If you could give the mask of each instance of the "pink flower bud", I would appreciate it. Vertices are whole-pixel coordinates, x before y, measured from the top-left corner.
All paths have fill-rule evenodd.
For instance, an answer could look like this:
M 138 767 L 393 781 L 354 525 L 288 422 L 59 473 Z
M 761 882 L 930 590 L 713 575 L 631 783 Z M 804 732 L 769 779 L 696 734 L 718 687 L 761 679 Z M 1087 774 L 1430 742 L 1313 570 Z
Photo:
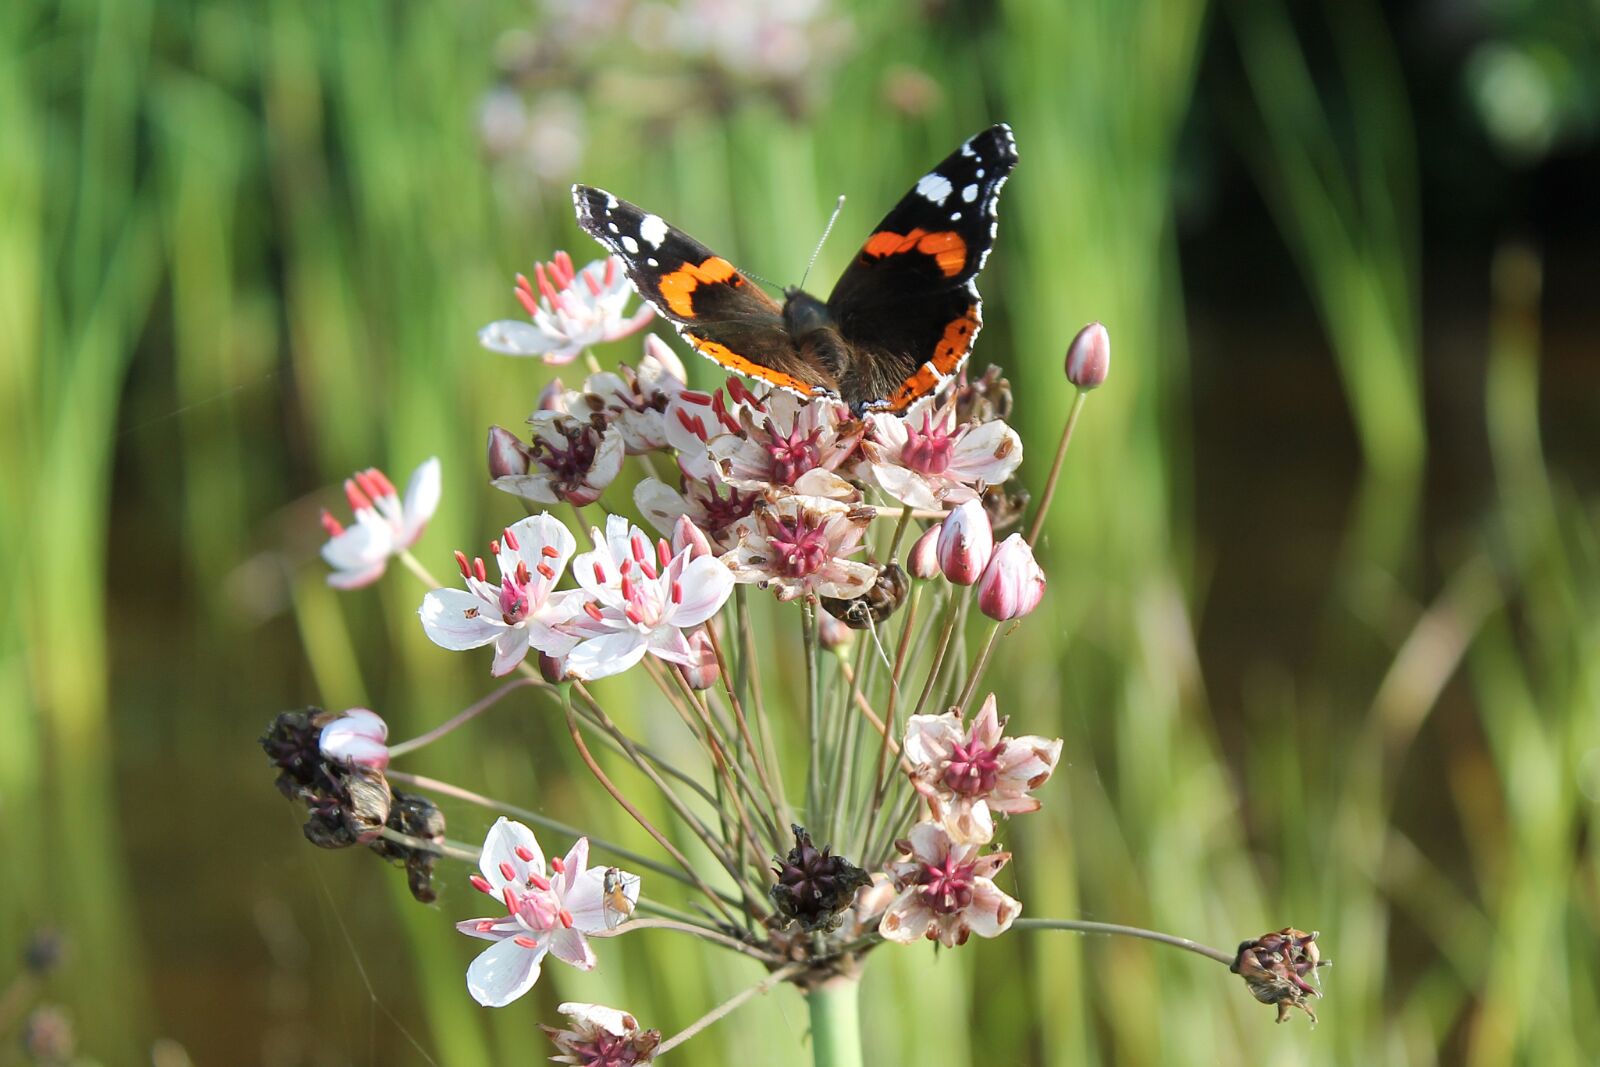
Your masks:
M 920 579 L 931 579 L 938 576 L 940 572 L 938 550 L 941 528 L 936 526 L 929 529 L 919 537 L 910 551 L 907 563 L 907 570 L 914 577 Z
M 562 684 L 566 677 L 566 668 L 565 657 L 557 657 L 541 652 L 538 656 L 538 667 L 541 677 L 548 683 L 554 685 Z
M 1095 322 L 1081 328 L 1069 346 L 1065 362 L 1066 377 L 1077 389 L 1086 391 L 1096 388 L 1105 382 L 1109 371 L 1110 347 L 1109 334 L 1102 324 Z
M 702 626 L 687 636 L 692 662 L 678 665 L 678 668 L 691 688 L 698 690 L 710 689 L 720 681 L 720 670 L 711 639 Z
M 566 412 L 565 400 L 566 388 L 559 377 L 555 377 L 544 387 L 539 396 L 536 410 L 543 411 Z
M 1021 617 L 1033 611 L 1041 602 L 1046 583 L 1045 575 L 1035 560 L 1031 547 L 1020 534 L 1012 534 L 995 549 L 979 584 L 979 608 L 987 616 L 1000 622 Z
M 379 715 L 365 708 L 353 708 L 323 728 L 318 743 L 322 757 L 330 762 L 353 766 L 362 766 L 379 771 L 386 769 L 390 759 L 387 744 L 387 725 Z
M 489 475 L 493 478 L 528 474 L 531 458 L 529 449 L 515 434 L 499 426 L 490 426 L 487 451 Z
M 703 556 L 716 555 L 706 534 L 695 522 L 686 515 L 682 515 L 677 520 L 672 531 L 672 547 L 674 555 L 680 553 L 686 548 L 691 548 L 691 559 L 697 559 Z
M 850 627 L 825 609 L 818 613 L 818 631 L 819 643 L 824 650 L 833 651 L 848 648 L 854 641 L 854 632 Z
M 953 583 L 961 585 L 973 585 L 983 574 L 994 548 L 993 535 L 991 523 L 979 500 L 970 500 L 959 505 L 946 516 L 939 530 L 937 545 L 937 561 L 946 578 Z

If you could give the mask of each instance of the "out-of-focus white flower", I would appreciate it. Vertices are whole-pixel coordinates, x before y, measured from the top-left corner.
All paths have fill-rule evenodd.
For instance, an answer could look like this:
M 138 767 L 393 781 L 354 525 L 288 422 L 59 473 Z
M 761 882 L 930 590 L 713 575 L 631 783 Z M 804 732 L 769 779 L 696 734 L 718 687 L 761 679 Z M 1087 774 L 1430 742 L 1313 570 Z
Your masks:
M 549 504 L 565 502 L 581 506 L 594 502 L 620 472 L 626 452 L 622 431 L 615 425 L 606 425 L 604 418 L 581 418 L 563 412 L 540 410 L 528 418 L 533 430 L 526 472 L 501 475 L 491 481 L 495 487 L 536 503 Z
M 737 524 L 738 546 L 723 557 L 740 583 L 754 583 L 774 590 L 779 600 L 792 600 L 809 594 L 847 600 L 861 595 L 873 586 L 878 576 L 878 568 L 846 558 L 859 550 L 873 512 L 828 499 L 792 495 L 759 504 L 749 517 Z
M 551 1058 L 553 1062 L 586 1067 L 634 1067 L 652 1062 L 662 1037 L 657 1029 L 641 1029 L 633 1014 L 600 1005 L 580 1003 L 562 1003 L 557 1010 L 573 1020 L 566 1029 L 540 1025 L 562 1054 Z
M 595 548 L 575 558 L 572 570 L 582 590 L 573 594 L 582 604 L 564 628 L 580 640 L 566 655 L 566 671 L 585 681 L 615 674 L 634 666 L 647 652 L 673 664 L 690 665 L 695 661 L 694 650 L 683 631 L 703 624 L 720 610 L 732 592 L 735 578 L 720 558 L 694 555 L 689 546 L 674 555 L 665 539 L 652 544 L 648 536 L 621 516 L 609 516 L 604 534 L 596 527 L 590 532 Z
M 957 426 L 953 402 L 936 409 L 929 400 L 912 407 L 904 417 L 878 412 L 867 415 L 868 435 L 861 448 L 874 482 L 901 503 L 918 508 L 940 508 L 980 498 L 982 487 L 1002 483 L 1016 470 L 1023 457 L 1021 439 L 1001 420 Z
M 418 539 L 437 508 L 441 495 L 441 475 L 439 459 L 431 457 L 419 466 L 410 477 L 403 501 L 382 471 L 374 467 L 357 473 L 345 482 L 344 487 L 355 521 L 346 527 L 324 509 L 321 521 L 330 538 L 321 551 L 324 559 L 333 569 L 327 580 L 336 589 L 354 589 L 371 583 L 383 574 L 390 558 L 409 549 Z
M 1001 891 L 991 879 L 1011 857 L 1006 852 L 979 855 L 980 846 L 953 842 L 942 824 L 923 821 L 912 828 L 909 839 L 898 844 L 906 858 L 890 863 L 887 870 L 900 894 L 883 914 L 878 929 L 887 940 L 909 944 L 925 937 L 951 947 L 963 944 L 972 933 L 990 939 L 1007 930 L 1021 910 L 1020 902 Z
M 580 838 L 565 857 L 550 860 L 548 873 L 545 857 L 531 828 L 502 816 L 489 830 L 479 859 L 480 874 L 471 876 L 473 886 L 503 903 L 508 915 L 458 922 L 459 932 L 494 942 L 473 961 L 467 972 L 468 991 L 481 1005 L 501 1007 L 524 995 L 538 981 L 544 956 L 550 954 L 582 970 L 591 970 L 597 961 L 585 934 L 607 929 L 604 901 L 605 870 L 588 868 L 588 838 Z M 635 877 L 631 887 L 636 901 L 639 883 Z
M 989 694 L 969 729 L 964 729 L 958 710 L 939 715 L 912 715 L 907 725 L 903 754 L 912 766 L 912 777 L 919 791 L 927 797 L 953 840 L 962 844 L 982 844 L 991 841 L 994 831 L 993 814 L 1021 814 L 1038 810 L 1040 802 L 1028 794 L 1049 779 L 1059 759 L 1063 741 L 1035 736 L 1003 737 L 1004 723 L 997 718 L 995 695 Z
M 319 734 L 318 745 L 323 759 L 348 766 L 363 766 L 380 772 L 388 766 L 390 755 L 386 744 L 388 729 L 385 721 L 373 711 L 360 707 L 347 710 L 344 715 L 327 724 Z
M 426 594 L 419 612 L 426 635 L 441 647 L 453 650 L 473 649 L 492 643 L 496 646 L 492 672 L 496 677 L 508 673 L 525 658 L 530 646 L 553 656 L 563 656 L 576 641 L 559 627 L 581 608 L 572 593 L 551 592 L 576 548 L 572 533 L 546 512 L 522 520 L 505 530 L 504 540 L 490 544 L 502 577 L 498 586 L 488 582 L 482 558 L 469 560 L 459 551 L 456 557 L 467 586 L 466 590 L 440 588 Z
M 991 521 L 981 503 L 976 500 L 969 500 L 959 505 L 946 516 L 940 528 L 937 544 L 937 556 L 940 568 L 948 580 L 957 585 L 973 585 L 984 574 L 993 553 L 994 545 Z
M 589 345 L 624 338 L 647 326 L 655 311 L 646 303 L 630 316 L 624 313 L 633 291 L 617 257 L 594 261 L 575 271 L 570 256 L 558 251 L 551 263 L 535 265 L 538 294 L 525 275 L 517 275 L 515 294 L 533 321 L 501 320 L 486 326 L 479 333 L 480 344 L 493 351 L 512 356 L 536 356 L 549 364 L 565 364 L 577 358 Z
M 669 441 L 666 429 L 665 412 L 672 398 L 684 390 L 686 375 L 681 362 L 669 346 L 654 335 L 646 335 L 643 354 L 636 371 L 623 364 L 616 373 L 601 372 L 590 375 L 581 391 L 567 391 L 562 398 L 562 409 L 574 415 L 599 415 L 619 430 L 627 453 L 635 456 L 666 447 Z
M 979 582 L 978 599 L 980 610 L 991 619 L 1005 621 L 1029 614 L 1040 604 L 1045 590 L 1046 578 L 1026 540 L 1019 534 L 1012 534 L 995 549 Z

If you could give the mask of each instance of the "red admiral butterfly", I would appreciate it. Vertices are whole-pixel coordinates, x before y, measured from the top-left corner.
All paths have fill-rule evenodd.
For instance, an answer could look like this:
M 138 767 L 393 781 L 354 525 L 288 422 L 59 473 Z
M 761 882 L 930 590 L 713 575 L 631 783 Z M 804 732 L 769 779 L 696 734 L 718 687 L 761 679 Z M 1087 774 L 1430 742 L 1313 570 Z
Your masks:
M 950 379 L 964 364 L 981 325 L 981 301 L 975 282 L 995 239 L 998 195 L 1018 156 L 1010 127 L 1000 123 L 974 136 L 919 180 L 869 236 L 824 302 L 796 288 L 787 288 L 781 305 L 718 255 L 661 218 L 598 188 L 573 186 L 574 201 L 580 226 L 623 260 L 635 288 L 696 350 L 726 368 L 804 395 L 841 397 L 856 411 L 885 408 L 900 412 Z

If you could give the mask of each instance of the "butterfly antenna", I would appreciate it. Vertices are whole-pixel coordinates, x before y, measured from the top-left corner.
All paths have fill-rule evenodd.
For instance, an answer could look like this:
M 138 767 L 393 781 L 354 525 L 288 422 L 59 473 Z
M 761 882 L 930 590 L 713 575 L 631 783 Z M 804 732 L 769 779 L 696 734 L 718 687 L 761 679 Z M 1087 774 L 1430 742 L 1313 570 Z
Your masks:
M 820 252 L 841 212 L 846 199 L 844 195 L 840 195 L 833 211 L 821 237 L 815 249 L 800 283 L 799 288 L 803 288 L 811 270 L 820 254 Z

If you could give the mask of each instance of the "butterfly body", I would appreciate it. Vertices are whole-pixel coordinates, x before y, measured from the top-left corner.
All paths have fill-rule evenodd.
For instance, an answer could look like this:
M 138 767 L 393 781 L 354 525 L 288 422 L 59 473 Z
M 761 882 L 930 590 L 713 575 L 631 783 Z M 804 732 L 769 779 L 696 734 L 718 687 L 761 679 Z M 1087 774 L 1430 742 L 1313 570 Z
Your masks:
M 982 322 L 976 279 L 994 242 L 999 192 L 1017 159 L 1010 128 L 999 124 L 975 135 L 919 180 L 869 235 L 825 301 L 794 287 L 786 290 L 781 304 L 716 253 L 659 217 L 604 191 L 581 185 L 572 190 L 580 225 L 622 260 L 637 290 L 696 350 L 724 367 L 805 396 L 838 396 L 856 410 L 903 410 L 950 379 L 965 362 Z

